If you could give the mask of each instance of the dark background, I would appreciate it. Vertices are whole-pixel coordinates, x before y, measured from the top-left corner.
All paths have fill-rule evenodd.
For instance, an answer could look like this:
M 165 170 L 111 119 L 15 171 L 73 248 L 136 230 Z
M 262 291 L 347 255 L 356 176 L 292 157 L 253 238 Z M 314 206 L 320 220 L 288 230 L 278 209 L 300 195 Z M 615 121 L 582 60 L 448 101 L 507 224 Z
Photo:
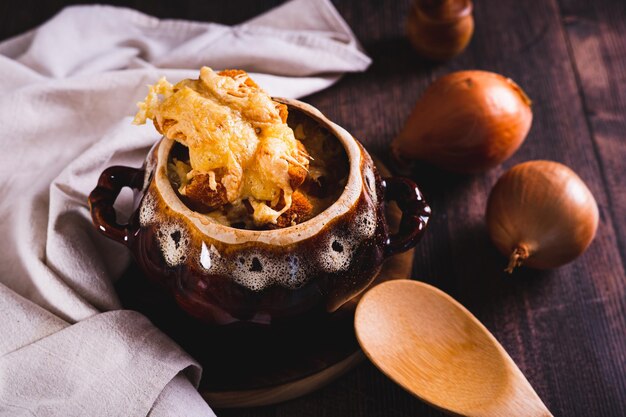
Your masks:
M 626 305 L 625 289 L 626 229 L 626 18 L 626 0 L 606 0 L 495 0 L 475 1 L 475 34 L 467 51 L 445 64 L 435 65 L 418 58 L 404 36 L 404 24 L 411 0 L 338 1 L 333 2 L 375 62 L 366 73 L 345 76 L 336 86 L 305 99 L 361 140 L 371 151 L 384 153 L 390 140 L 397 133 L 418 97 L 432 80 L 457 69 L 488 69 L 515 79 L 533 100 L 534 123 L 525 144 L 509 161 L 487 173 L 473 176 L 455 176 L 421 165 L 411 175 L 422 186 L 434 212 L 429 231 L 417 248 L 414 277 L 434 284 L 460 301 L 490 329 L 510 354 L 555 416 L 626 416 Z M 567 164 L 581 176 L 595 195 L 600 209 L 600 224 L 595 241 L 581 258 L 557 270 L 541 272 L 523 269 L 510 276 L 501 272 L 507 261 L 491 246 L 484 224 L 485 199 L 498 177 L 513 164 L 534 159 L 549 159 Z M 436 416 L 443 415 L 400 389 L 367 362 L 355 370 L 313 394 L 280 405 L 246 410 L 218 410 L 219 416 Z M 139 1 L 108 2 L 129 6 L 160 18 L 178 18 L 236 24 L 271 8 L 282 1 L 239 0 L 219 1 Z M 17 2 L 0 2 L 0 39 L 8 38 L 40 24 L 70 2 L 25 0 Z

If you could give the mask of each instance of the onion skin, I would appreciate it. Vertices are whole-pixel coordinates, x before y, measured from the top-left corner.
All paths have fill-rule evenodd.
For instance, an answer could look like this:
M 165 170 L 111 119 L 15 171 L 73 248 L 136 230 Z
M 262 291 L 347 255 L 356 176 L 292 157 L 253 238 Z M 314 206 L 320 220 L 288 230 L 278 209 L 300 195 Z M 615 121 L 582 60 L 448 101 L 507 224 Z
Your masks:
M 423 57 L 437 61 L 448 60 L 463 51 L 471 39 L 474 29 L 474 22 L 472 14 L 473 6 L 471 0 L 415 0 L 408 16 L 406 27 L 407 37 L 417 52 Z
M 556 162 L 539 160 L 526 162 L 515 166 L 500 177 L 491 192 L 487 203 L 486 220 L 490 237 L 500 252 L 509 257 L 509 264 L 506 271 L 511 273 L 515 267 L 523 265 L 539 269 L 546 269 L 558 267 L 572 261 L 585 251 L 593 239 L 597 230 L 599 214 L 597 204 L 592 194 L 583 181 L 569 167 Z
M 475 173 L 485 171 L 505 161 L 519 148 L 527 135 L 532 123 L 531 101 L 519 86 L 508 78 L 492 72 L 473 70 L 455 72 L 438 79 L 427 89 L 416 105 L 398 136 L 394 140 L 391 146 L 392 154 L 401 163 L 408 159 L 424 160 L 445 170 L 462 173 Z

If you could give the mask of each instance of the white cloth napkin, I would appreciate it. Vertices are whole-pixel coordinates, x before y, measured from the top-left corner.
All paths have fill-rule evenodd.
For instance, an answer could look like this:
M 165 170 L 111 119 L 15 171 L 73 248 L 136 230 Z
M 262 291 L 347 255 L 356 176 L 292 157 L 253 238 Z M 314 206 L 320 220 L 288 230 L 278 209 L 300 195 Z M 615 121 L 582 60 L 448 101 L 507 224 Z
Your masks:
M 165 75 L 172 81 L 197 76 L 199 67 L 246 69 L 272 96 L 301 97 L 332 85 L 344 72 L 365 71 L 371 60 L 361 52 L 355 37 L 328 0 L 294 0 L 240 25 L 230 27 L 217 24 L 156 19 L 131 10 L 102 6 L 69 7 L 37 29 L 0 44 L 0 328 L 0 416 L 189 416 L 214 415 L 196 391 L 200 379 L 201 367 L 141 314 L 122 310 L 112 284 L 129 264 L 127 249 L 101 236 L 92 226 L 86 200 L 102 170 L 111 165 L 140 166 L 149 147 L 159 136 L 151 126 L 131 126 L 135 105 L 147 92 L 146 85 Z

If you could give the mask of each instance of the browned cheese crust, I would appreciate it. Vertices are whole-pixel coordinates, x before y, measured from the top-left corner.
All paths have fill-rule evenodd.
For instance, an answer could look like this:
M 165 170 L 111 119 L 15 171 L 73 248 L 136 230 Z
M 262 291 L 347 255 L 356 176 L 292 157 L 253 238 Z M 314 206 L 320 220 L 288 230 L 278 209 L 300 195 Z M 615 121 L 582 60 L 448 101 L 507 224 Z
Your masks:
M 196 211 L 205 213 L 219 208 L 228 203 L 226 188 L 221 184 L 222 174 L 217 171 L 213 182 L 215 189 L 210 186 L 210 175 L 201 173 L 194 175 L 185 187 L 184 196 L 188 205 Z M 282 228 L 303 222 L 310 217 L 313 207 L 305 195 L 296 191 L 292 196 L 292 207 L 279 217 L 276 224 L 268 226 L 272 228 Z M 309 155 L 301 142 L 297 141 L 299 153 L 297 159 L 301 166 L 294 164 L 290 164 L 288 169 L 289 181 L 291 187 L 294 191 L 303 184 L 308 174 L 307 168 Z M 226 69 L 217 74 L 234 78 L 248 73 L 242 70 Z M 288 115 L 288 109 L 286 105 L 281 103 L 275 103 L 283 122 L 286 123 Z M 258 88 L 257 84 L 248 76 L 244 82 L 249 87 Z M 163 134 L 161 127 L 166 131 L 168 121 L 165 121 L 163 126 L 159 126 L 156 122 L 154 124 L 157 130 Z

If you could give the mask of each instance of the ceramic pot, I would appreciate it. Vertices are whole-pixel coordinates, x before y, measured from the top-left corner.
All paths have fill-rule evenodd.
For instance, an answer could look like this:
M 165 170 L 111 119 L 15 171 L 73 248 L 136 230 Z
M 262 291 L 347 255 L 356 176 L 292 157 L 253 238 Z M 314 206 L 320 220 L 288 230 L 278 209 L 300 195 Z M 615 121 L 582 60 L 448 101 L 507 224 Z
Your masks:
M 411 180 L 399 177 L 380 178 L 369 154 L 349 133 L 323 116 L 317 109 L 299 101 L 276 98 L 290 107 L 288 112 L 311 118 L 336 137 L 345 150 L 349 166 L 346 186 L 336 201 L 317 216 L 294 226 L 273 230 L 245 230 L 218 224 L 203 214 L 193 211 L 183 203 L 172 186 L 167 174 L 168 157 L 175 142 L 163 137 L 150 151 L 143 167 L 139 169 L 119 166 L 110 167 L 103 172 L 96 187 L 88 197 L 94 225 L 106 236 L 128 247 L 146 276 L 171 292 L 182 309 L 208 323 L 221 325 L 240 321 L 269 324 L 311 313 L 331 313 L 360 293 L 374 280 L 385 258 L 413 247 L 422 235 L 431 212 L 417 187 Z M 118 224 L 113 205 L 122 187 L 131 187 L 135 193 L 135 211 L 126 225 Z M 403 213 L 399 232 L 391 235 L 385 218 L 384 203 L 395 199 Z

